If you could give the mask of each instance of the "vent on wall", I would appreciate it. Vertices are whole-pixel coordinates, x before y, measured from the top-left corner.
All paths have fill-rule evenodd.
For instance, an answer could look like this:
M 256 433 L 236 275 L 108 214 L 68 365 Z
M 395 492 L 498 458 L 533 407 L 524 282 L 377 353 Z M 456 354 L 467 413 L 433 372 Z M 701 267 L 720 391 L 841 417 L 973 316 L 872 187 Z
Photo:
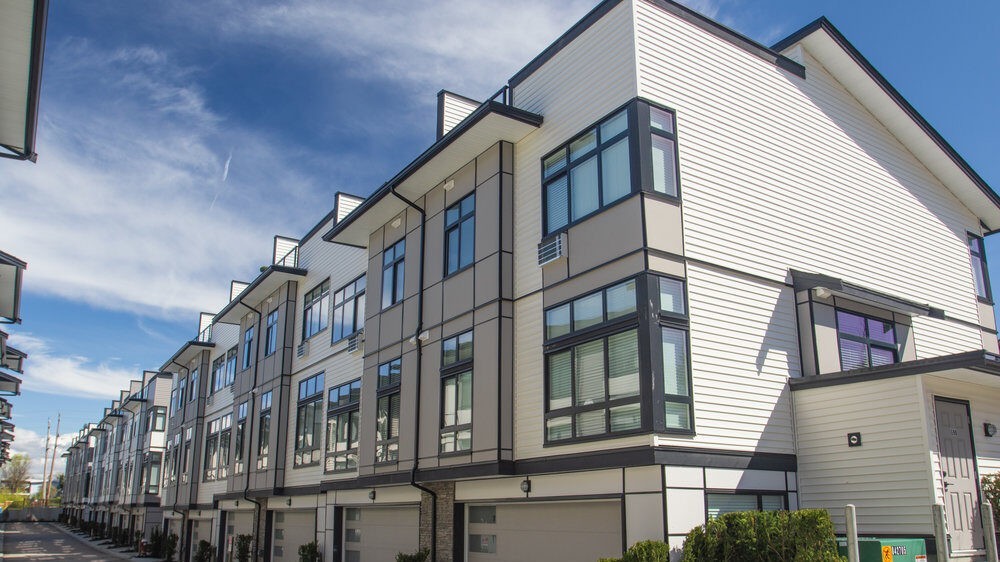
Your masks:
M 306 340 L 297 346 L 296 356 L 300 358 L 308 354 L 309 352 L 309 340 Z
M 347 348 L 348 353 L 354 353 L 358 352 L 362 350 L 364 338 L 363 339 L 364 331 L 362 330 L 348 337 Z
M 543 266 L 561 258 L 566 255 L 566 233 L 560 233 L 560 234 L 548 240 L 539 243 L 538 248 L 538 265 Z

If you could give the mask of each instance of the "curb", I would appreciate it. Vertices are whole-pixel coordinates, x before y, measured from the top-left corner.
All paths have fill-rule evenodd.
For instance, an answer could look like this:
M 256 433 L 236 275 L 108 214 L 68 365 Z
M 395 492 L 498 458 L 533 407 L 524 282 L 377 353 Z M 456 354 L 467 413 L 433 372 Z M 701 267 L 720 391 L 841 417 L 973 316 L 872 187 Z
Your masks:
M 52 523 L 51 526 L 57 529 L 64 534 L 74 538 L 78 541 L 85 544 L 94 549 L 103 552 L 112 557 L 123 560 L 140 560 L 152 562 L 160 562 L 161 559 L 149 557 L 142 557 L 142 558 L 118 551 L 96 543 L 78 535 L 66 528 L 61 524 Z

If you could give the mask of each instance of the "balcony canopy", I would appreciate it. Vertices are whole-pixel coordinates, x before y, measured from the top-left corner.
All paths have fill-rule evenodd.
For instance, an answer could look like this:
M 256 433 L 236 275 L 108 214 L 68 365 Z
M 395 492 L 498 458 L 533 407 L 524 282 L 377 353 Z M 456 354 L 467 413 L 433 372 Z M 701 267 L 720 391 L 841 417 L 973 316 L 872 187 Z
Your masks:
M 4 0 L 0 5 L 0 157 L 35 161 L 35 138 L 48 6 L 48 0 Z

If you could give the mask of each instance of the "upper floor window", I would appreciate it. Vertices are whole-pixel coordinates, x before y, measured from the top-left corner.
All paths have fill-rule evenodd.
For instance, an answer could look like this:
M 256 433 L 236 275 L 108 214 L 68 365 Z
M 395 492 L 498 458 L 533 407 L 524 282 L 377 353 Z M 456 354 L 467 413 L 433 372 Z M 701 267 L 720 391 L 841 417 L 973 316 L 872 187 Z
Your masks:
M 195 367 L 191 372 L 189 379 L 189 386 L 190 384 L 189 392 L 190 396 L 188 401 L 194 401 L 198 398 L 199 384 L 199 369 Z
M 689 431 L 693 429 L 693 402 L 691 394 L 690 367 L 689 363 L 687 311 L 684 282 L 674 278 L 657 277 L 660 342 L 663 396 L 664 428 L 669 431 Z
M 445 275 L 453 273 L 473 263 L 475 246 L 475 193 L 467 196 L 447 209 L 445 213 Z
M 898 359 L 898 350 L 893 322 L 838 309 L 836 313 L 841 365 L 841 369 L 845 371 L 855 369 L 881 366 L 896 363 Z
M 328 400 L 327 435 L 327 447 L 325 468 L 327 472 L 356 469 L 358 459 L 358 439 L 360 419 L 359 412 L 361 383 L 360 379 L 330 389 Z
M 678 174 L 676 162 L 676 138 L 673 113 L 649 105 L 649 119 L 652 168 L 652 188 L 657 192 L 676 197 L 678 193 Z
M 226 356 L 223 355 L 213 361 L 212 366 L 212 375 L 211 386 L 212 392 L 216 392 L 224 388 L 226 379 L 225 377 L 226 373 Z
M 364 328 L 365 302 L 366 276 L 362 275 L 336 292 L 334 296 L 333 327 L 332 341 L 336 342 Z
M 267 315 L 266 320 L 265 343 L 265 356 L 269 356 L 275 352 L 277 348 L 278 313 L 278 310 L 274 310 Z
M 984 243 L 982 238 L 970 233 L 968 236 L 968 242 L 977 296 L 982 300 L 987 301 L 991 300 L 991 289 L 989 281 Z
M 400 406 L 401 360 L 397 359 L 380 365 L 378 369 L 378 394 L 376 418 L 376 462 L 390 462 L 398 459 L 398 447 L 400 423 Z
M 146 430 L 161 432 L 166 430 L 166 407 L 156 406 L 149 412 L 149 426 Z
M 304 298 L 303 303 L 304 310 L 303 317 L 303 340 L 308 339 L 313 335 L 325 329 L 328 322 L 327 317 L 329 306 L 329 300 L 330 284 L 328 279 L 317 287 L 307 293 Z
M 234 473 L 239 474 L 243 473 L 244 463 L 244 458 L 246 423 L 248 412 L 248 402 L 244 401 L 237 406 L 237 416 L 236 431 L 234 441 Z
M 404 285 L 404 270 L 405 238 L 386 249 L 383 254 L 382 289 L 382 307 L 386 308 L 402 300 Z
M 237 346 L 234 346 L 228 350 L 226 357 L 225 385 L 229 386 L 234 383 L 237 363 L 237 354 L 238 356 Z
M 185 406 L 187 395 L 187 377 L 179 380 L 178 387 L 178 392 L 177 396 L 178 400 L 178 408 Z
M 242 370 L 244 370 L 249 368 L 253 358 L 252 349 L 254 334 L 254 327 L 250 326 L 244 331 L 243 346 Z
M 298 389 L 298 403 L 296 415 L 296 428 L 293 466 L 305 466 L 319 463 L 321 451 L 321 440 L 323 425 L 322 404 L 322 395 L 324 387 L 324 378 L 322 372 L 299 382 Z
M 542 166 L 545 203 L 545 234 L 557 231 L 569 224 L 577 221 L 627 195 L 632 192 L 628 131 L 628 109 L 624 109 L 608 118 L 593 128 L 586 131 L 553 153 L 544 158 Z
M 442 368 L 440 452 L 445 453 L 463 451 L 471 449 L 472 424 L 472 395 L 473 373 L 471 369 L 473 348 L 473 333 L 471 330 L 442 341 Z
M 260 402 L 260 409 L 258 429 L 257 466 L 258 470 L 266 469 L 268 465 L 271 417 L 272 391 L 267 391 L 261 395 Z

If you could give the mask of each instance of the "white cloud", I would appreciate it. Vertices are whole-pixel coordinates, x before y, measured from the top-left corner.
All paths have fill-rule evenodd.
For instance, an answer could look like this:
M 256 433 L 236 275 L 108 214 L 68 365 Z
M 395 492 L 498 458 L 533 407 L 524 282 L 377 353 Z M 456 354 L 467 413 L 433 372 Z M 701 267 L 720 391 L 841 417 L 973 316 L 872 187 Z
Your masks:
M 227 300 L 228 280 L 252 272 L 269 257 L 270 236 L 302 218 L 291 211 L 304 201 L 314 201 L 318 190 L 314 180 L 289 169 L 287 148 L 273 146 L 261 135 L 229 123 L 211 110 L 193 76 L 197 71 L 171 62 L 169 55 L 150 47 L 106 51 L 79 40 L 59 43 L 46 52 L 47 97 L 43 106 L 38 145 L 45 148 L 38 164 L 8 164 L 0 176 L 0 223 L 4 224 L 4 250 L 27 260 L 26 289 L 108 308 L 164 317 L 204 310 L 218 310 Z M 219 177 L 227 157 L 221 145 L 255 156 L 227 173 L 224 181 Z M 226 204 L 210 205 L 217 198 Z
M 78 355 L 58 355 L 46 340 L 27 333 L 17 333 L 10 336 L 10 344 L 29 355 L 29 359 L 24 366 L 25 371 L 22 380 L 22 391 L 27 391 L 72 397 L 103 398 L 110 401 L 117 398 L 121 389 L 129 387 L 130 380 L 139 378 L 142 371 L 138 366 L 125 366 L 116 364 L 113 360 L 96 361 L 90 358 Z
M 264 42 L 273 47 L 334 57 L 351 63 L 352 71 L 361 76 L 370 76 L 433 91 L 443 88 L 474 97 L 484 97 L 498 90 L 512 74 L 523 66 L 594 6 L 594 0 L 569 0 L 561 2 L 539 2 L 535 0 L 511 0 L 501 4 L 489 2 L 424 0 L 381 2 L 330 2 L 323 0 L 292 0 L 279 4 L 270 3 L 247 6 L 242 2 L 224 7 L 225 17 L 202 19 L 209 22 L 220 21 L 223 32 L 232 40 Z
M 46 440 L 45 436 L 34 431 L 20 427 L 14 427 L 15 438 L 10 448 L 10 455 L 25 454 L 30 457 L 30 464 L 29 479 L 34 480 L 41 480 L 43 464 L 46 452 Z M 60 473 L 64 472 L 65 462 L 59 455 L 66 450 L 62 448 L 68 443 L 68 439 L 64 434 L 59 441 L 60 449 L 57 450 L 56 463 L 53 473 L 54 476 Z M 52 419 L 52 433 L 50 437 L 49 446 L 53 446 L 56 420 Z M 49 454 L 51 461 L 51 450 Z

